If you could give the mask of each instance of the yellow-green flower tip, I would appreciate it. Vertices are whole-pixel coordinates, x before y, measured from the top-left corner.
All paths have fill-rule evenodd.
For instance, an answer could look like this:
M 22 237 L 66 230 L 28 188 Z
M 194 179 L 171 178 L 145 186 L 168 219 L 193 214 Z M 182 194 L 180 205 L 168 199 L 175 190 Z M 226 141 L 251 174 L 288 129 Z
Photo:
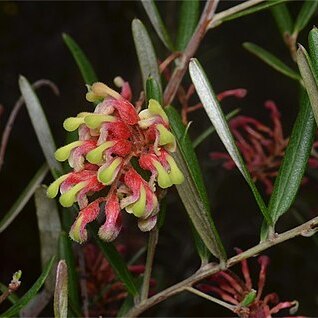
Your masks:
M 96 102 L 100 100 L 100 97 L 96 96 L 93 92 L 90 91 L 86 93 L 86 100 L 90 102 Z
M 112 122 L 116 121 L 115 117 L 114 116 L 98 114 L 93 114 L 91 115 L 87 115 L 84 120 L 85 124 L 90 128 L 92 129 L 96 129 L 100 127 L 100 125 L 104 122 Z
M 164 126 L 165 125 L 159 124 L 155 126 L 157 127 L 156 128 L 159 132 L 160 137 L 159 138 L 159 145 L 164 146 L 162 145 L 166 145 L 170 151 L 174 152 L 176 148 L 176 141 L 174 135 Z
M 146 206 L 146 192 L 144 187 L 142 185 L 140 191 L 140 196 L 138 200 L 133 204 L 132 204 L 131 208 L 130 208 L 132 212 L 136 217 L 140 217 L 144 215 L 145 210 Z
M 62 176 L 57 179 L 52 183 L 50 185 L 47 189 L 47 195 L 49 198 L 53 198 L 57 196 L 60 184 L 67 178 L 69 174 L 67 174 Z
M 57 161 L 64 161 L 68 159 L 72 150 L 77 147 L 81 145 L 82 145 L 83 142 L 81 141 L 76 141 L 71 143 L 56 150 L 55 154 L 54 155 Z
M 162 117 L 164 120 L 164 121 L 168 123 L 169 121 L 167 116 L 160 104 L 156 100 L 152 99 L 149 100 L 148 108 L 150 112 L 154 115 L 158 115 Z
M 84 118 L 82 117 L 69 117 L 63 122 L 63 126 L 65 130 L 71 132 L 77 130 L 80 125 L 84 123 Z
M 114 97 L 112 98 L 118 99 L 122 98 L 120 94 L 106 85 L 106 84 L 100 82 L 96 82 L 91 86 L 89 87 L 89 91 L 86 95 L 86 99 L 89 101 L 95 101 L 98 99 L 105 98 L 109 96 Z
M 86 241 L 87 239 L 87 231 L 84 229 L 82 229 L 83 215 L 79 215 L 79 216 L 74 223 L 69 233 L 70 238 L 75 241 L 79 243 L 82 243 Z
M 158 185 L 162 188 L 164 189 L 172 186 L 173 183 L 172 182 L 168 173 L 158 161 L 153 161 L 153 165 L 154 165 L 156 169 L 158 174 L 157 177 Z
M 108 167 L 104 168 L 101 167 L 98 172 L 98 180 L 105 185 L 111 185 L 114 180 L 117 174 L 118 168 L 120 165 L 122 161 L 122 159 L 121 158 L 117 158 L 112 161 L 112 162 Z
M 103 158 L 103 152 L 107 149 L 111 147 L 116 143 L 112 141 L 107 141 L 96 148 L 87 153 L 86 158 L 90 163 L 95 164 L 99 164 L 102 162 Z
M 86 186 L 86 182 L 80 182 L 74 186 L 69 190 L 60 196 L 59 203 L 64 207 L 70 207 L 75 203 L 77 199 L 76 198 L 77 193 L 81 190 Z
M 168 155 L 167 158 L 167 160 L 170 166 L 170 171 L 169 175 L 172 182 L 177 185 L 183 183 L 184 179 L 184 176 L 180 169 L 178 167 L 176 163 L 172 157 Z

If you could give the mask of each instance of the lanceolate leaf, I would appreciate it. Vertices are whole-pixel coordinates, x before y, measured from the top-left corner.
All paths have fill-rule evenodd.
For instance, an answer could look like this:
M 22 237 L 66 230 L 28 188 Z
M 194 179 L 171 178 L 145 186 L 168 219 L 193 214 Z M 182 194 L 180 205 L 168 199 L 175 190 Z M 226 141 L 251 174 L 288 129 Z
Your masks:
M 304 47 L 300 46 L 299 45 L 299 49 L 297 51 L 297 62 L 303 79 L 304 85 L 307 91 L 310 102 L 316 121 L 317 123 L 318 121 L 318 90 L 317 81 L 315 77 L 314 71 L 309 57 Z
M 162 106 L 162 95 L 161 88 L 155 79 L 151 77 L 149 77 L 146 82 L 146 97 L 148 102 L 151 99 L 153 99 L 157 100 Z
M 300 103 L 300 110 L 296 119 L 284 157 L 277 177 L 275 181 L 273 192 L 270 199 L 269 206 L 269 212 L 274 222 L 275 223 L 281 215 L 288 211 L 294 200 L 298 190 L 306 168 L 308 159 L 310 154 L 314 139 L 316 128 L 314 117 L 311 109 L 308 96 L 303 92 Z
M 237 147 L 228 125 L 225 117 L 222 111 L 217 98 L 200 64 L 196 59 L 191 59 L 189 67 L 190 75 L 200 99 L 215 129 L 228 152 L 250 187 L 258 204 L 260 209 L 264 216 L 268 224 L 273 223 L 268 213 L 265 204 L 254 183 L 249 172 Z
M 79 298 L 79 294 L 78 292 L 79 288 L 78 279 L 78 275 L 76 270 L 76 266 L 72 249 L 72 244 L 70 239 L 67 234 L 63 231 L 61 231 L 59 239 L 59 258 L 65 260 L 66 262 L 68 274 L 69 298 L 70 304 L 73 310 L 77 312 L 81 312 Z M 66 211 L 63 212 L 67 213 Z
M 298 34 L 301 30 L 305 28 L 309 21 L 315 13 L 316 12 L 317 12 L 318 5 L 318 1 L 314 0 L 315 1 L 307 1 L 309 0 L 305 1 L 304 2 L 300 11 L 297 17 L 294 28 L 294 32 L 292 33 Z
M 1 314 L 1 317 L 12 317 L 17 316 L 17 315 L 21 309 L 33 299 L 44 283 L 51 270 L 54 263 L 55 258 L 53 256 L 51 259 L 46 265 L 41 275 L 40 276 L 28 292 L 23 296 L 11 307 L 5 312 Z
M 177 186 L 177 189 L 184 205 L 196 230 L 206 246 L 212 254 L 221 260 L 225 260 L 226 256 L 222 243 L 211 216 L 209 202 L 198 161 L 193 149 L 190 139 L 186 133 L 179 114 L 172 106 L 167 106 L 165 110 L 169 118 L 170 123 L 178 144 L 177 150 L 174 154 L 174 158 L 185 177 L 185 181 L 180 185 Z M 198 244 L 196 248 L 200 248 Z M 200 256 L 204 256 L 203 252 Z
M 56 281 L 54 295 L 54 314 L 55 318 L 62 318 L 67 317 L 68 307 L 68 282 L 67 265 L 65 261 L 66 260 L 60 260 L 57 267 L 56 276 Z
M 278 5 L 271 8 L 271 10 L 279 30 L 283 38 L 284 38 L 286 34 L 287 34 L 291 35 L 293 30 L 293 21 L 286 3 L 283 3 Z
M 177 41 L 176 46 L 177 50 L 182 51 L 185 49 L 194 32 L 198 22 L 199 17 L 200 1 L 196 0 L 183 0 L 181 4 L 180 12 L 179 17 L 179 22 L 177 36 Z
M 72 37 L 67 34 L 63 33 L 63 39 L 66 44 L 68 47 L 78 66 L 86 84 L 91 84 L 98 81 L 96 74 L 91 64 L 87 58 L 85 54 Z
M 149 77 L 153 77 L 158 84 L 161 88 L 161 83 L 156 54 L 155 53 L 151 40 L 147 31 L 141 21 L 135 18 L 132 23 L 132 30 L 134 41 L 139 62 L 141 70 L 144 88 L 146 92 L 146 82 Z
M 317 74 L 318 76 L 318 30 L 315 26 L 309 33 L 308 39 L 310 52 L 310 55 L 313 67 L 316 77 L 318 77 Z
M 135 279 L 129 271 L 124 261 L 112 243 L 105 243 L 98 237 L 97 232 L 97 227 L 90 225 L 88 228 L 94 239 L 104 256 L 108 261 L 112 267 L 114 271 L 118 277 L 125 285 L 129 293 L 135 297 L 138 293 L 138 288 L 136 284 Z
M 141 0 L 143 6 L 151 22 L 159 37 L 163 43 L 170 51 L 174 50 L 172 42 L 170 37 L 162 20 L 154 0 Z
M 300 75 L 285 64 L 275 56 L 269 52 L 258 46 L 252 43 L 246 42 L 242 46 L 249 51 L 251 53 L 255 55 L 264 62 L 279 72 L 293 79 L 298 81 L 301 79 Z
M 46 190 L 43 186 L 36 189 L 35 194 L 35 202 L 37 218 L 38 225 L 40 237 L 41 249 L 41 258 L 42 268 L 48 261 L 48 260 L 57 255 L 58 249 L 58 241 L 61 228 L 56 201 L 48 198 L 47 195 Z M 54 271 L 48 277 L 45 283 L 45 287 L 49 292 L 53 292 L 54 288 L 55 280 Z
M 34 129 L 41 147 L 44 155 L 53 175 L 57 177 L 62 170 L 61 165 L 55 160 L 54 155 L 56 148 L 51 132 L 50 128 L 43 110 L 38 98 L 27 79 L 21 75 L 19 79 L 19 86 L 23 97 L 25 101 L 28 112 Z
M 40 185 L 48 171 L 48 167 L 45 163 L 37 172 L 26 187 L 17 200 L 11 208 L 4 216 L 1 220 L 0 223 L 0 233 L 6 229 L 11 223 L 17 217 L 34 193 L 37 187 Z

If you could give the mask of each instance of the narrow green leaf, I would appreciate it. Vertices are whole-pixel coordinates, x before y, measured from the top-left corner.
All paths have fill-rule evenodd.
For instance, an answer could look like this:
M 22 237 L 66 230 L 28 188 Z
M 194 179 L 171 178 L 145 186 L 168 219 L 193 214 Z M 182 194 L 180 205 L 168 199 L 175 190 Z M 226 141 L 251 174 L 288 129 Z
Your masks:
M 153 26 L 159 37 L 163 43 L 170 51 L 174 50 L 173 44 L 164 24 L 161 17 L 154 0 L 141 0 L 143 6 Z
M 134 298 L 130 295 L 128 295 L 119 310 L 117 314 L 117 317 L 126 317 L 126 315 L 130 309 L 134 306 Z
M 316 125 L 307 94 L 303 93 L 301 97 L 300 106 L 300 110 L 296 119 L 284 157 L 274 184 L 274 188 L 269 203 L 269 211 L 274 223 L 278 220 L 278 218 L 288 210 L 292 204 L 295 198 L 304 174 L 313 143 L 316 129 Z
M 250 7 L 249 5 L 250 1 L 247 1 L 218 13 L 215 15 L 213 20 L 209 27 L 210 28 L 212 28 L 218 26 L 222 23 L 228 21 L 229 21 L 243 17 L 269 8 L 277 5 L 284 2 L 286 2 L 289 0 L 270 0 L 272 1 L 268 1 L 258 4 L 256 4 Z
M 212 125 L 207 129 L 194 140 L 193 143 L 192 142 L 194 148 L 195 148 L 200 145 L 203 141 L 207 139 L 211 134 L 215 132 L 215 129 L 213 125 Z M 236 109 L 226 115 L 225 117 L 227 121 L 228 121 L 237 115 L 240 111 L 240 109 Z
M 300 45 L 299 44 L 299 49 L 297 51 L 297 61 L 303 80 L 310 102 L 315 118 L 316 122 L 318 123 L 318 91 L 317 80 L 315 77 L 314 71 L 309 57 L 305 49 L 305 48 Z
M 73 252 L 72 247 L 72 243 L 66 232 L 62 231 L 60 234 L 59 243 L 59 258 L 65 260 L 67 267 L 68 274 L 69 298 L 70 306 L 77 312 L 81 312 L 81 308 L 79 300 L 79 295 L 78 290 L 79 292 L 78 275 L 76 269 L 75 261 Z
M 13 304 L 15 304 L 19 299 L 19 298 L 15 293 L 13 293 L 11 294 L 6 298 Z M 6 284 L 0 283 L 0 292 L 3 293 L 7 291 L 8 290 L 8 286 L 4 285 Z
M 248 307 L 251 303 L 253 303 L 256 298 L 257 294 L 256 290 L 252 289 L 244 298 L 242 302 L 241 301 L 240 306 L 244 307 Z
M 144 88 L 146 92 L 146 82 L 149 77 L 153 77 L 158 84 L 161 88 L 161 83 L 156 54 L 155 53 L 151 40 L 148 33 L 146 29 L 140 20 L 134 19 L 132 23 L 132 32 L 137 54 L 141 70 Z
M 310 54 L 314 72 L 317 78 L 318 76 L 318 30 L 315 26 L 309 33 L 308 39 Z
M 60 260 L 57 267 L 56 274 L 56 281 L 54 295 L 54 317 L 57 318 L 62 318 L 67 317 L 68 307 L 68 277 L 67 270 L 68 272 L 67 265 L 65 261 L 66 260 Z
M 32 87 L 28 81 L 24 76 L 20 75 L 19 81 L 19 85 L 21 93 L 25 101 L 26 106 L 34 129 L 41 147 L 44 155 L 51 171 L 54 177 L 57 177 L 62 170 L 61 166 L 54 157 L 54 153 L 56 148 L 52 134 L 44 112 L 39 100 Z
M 179 114 L 172 106 L 167 106 L 165 110 L 168 116 L 170 124 L 177 141 L 177 150 L 173 155 L 175 160 L 185 177 L 185 181 L 180 185 L 176 186 L 181 199 L 196 230 L 206 246 L 213 255 L 223 261 L 226 259 L 225 251 L 218 233 L 216 229 L 210 213 L 210 209 L 208 197 L 199 165 L 198 161 L 192 146 L 191 140 L 185 132 L 185 128 Z
M 19 214 L 32 196 L 37 188 L 43 180 L 48 171 L 48 167 L 45 163 L 37 172 L 26 187 L 25 188 L 17 200 L 7 213 L 3 217 L 0 222 L 0 233 L 4 231 L 13 221 Z
M 82 50 L 72 37 L 67 34 L 64 33 L 62 36 L 64 41 L 68 47 L 79 68 L 83 78 L 86 84 L 93 84 L 93 83 L 98 81 L 96 74 L 92 66 L 84 52 Z
M 97 230 L 96 226 L 89 225 L 89 229 L 94 239 L 104 256 L 112 267 L 117 276 L 125 285 L 129 293 L 135 297 L 138 293 L 138 289 L 134 278 L 131 273 L 128 269 L 126 264 L 112 243 L 105 243 L 99 238 L 97 234 Z
M 199 256 L 201 260 L 201 266 L 202 266 L 206 265 L 209 261 L 211 254 L 209 250 L 206 246 L 198 233 L 195 229 L 193 225 L 194 224 L 190 222 L 190 226 L 191 228 L 192 234 L 194 241 L 195 247 Z
M 40 238 L 41 248 L 41 258 L 42 268 L 52 257 L 57 255 L 58 249 L 58 243 L 59 235 L 61 230 L 61 226 L 56 201 L 48 198 L 45 187 L 41 186 L 36 189 L 35 194 L 35 205 Z M 54 288 L 55 281 L 54 270 L 48 277 L 45 283 L 45 287 L 49 292 L 53 292 Z
M 303 4 L 301 9 L 297 17 L 294 28 L 294 34 L 297 34 L 306 27 L 312 17 L 316 12 L 318 7 L 318 1 L 316 0 L 312 1 L 308 0 L 305 0 Z
M 235 142 L 220 106 L 217 98 L 200 64 L 196 59 L 192 59 L 189 66 L 190 74 L 194 85 L 205 110 L 216 130 L 220 138 L 228 152 L 250 187 L 262 213 L 264 216 L 268 224 L 272 223 L 271 219 L 264 202 L 255 185 L 250 174 L 236 145 Z
M 162 95 L 161 88 L 155 79 L 151 77 L 149 77 L 146 82 L 146 97 L 148 102 L 151 99 L 153 99 L 157 100 L 162 106 Z
M 196 0 L 183 0 L 181 4 L 178 29 L 176 41 L 176 47 L 178 51 L 183 51 L 186 47 L 193 34 L 198 23 L 200 5 L 200 1 Z
M 242 44 L 244 48 L 256 56 L 268 65 L 270 66 L 279 72 L 295 80 L 300 81 L 301 78 L 299 74 L 285 64 L 275 56 L 271 53 L 256 45 L 252 43 L 246 42 Z
M 280 32 L 283 38 L 284 40 L 286 35 L 287 34 L 291 35 L 293 30 L 293 20 L 288 8 L 286 4 L 282 3 L 278 5 L 271 8 L 271 11 Z
M 53 256 L 46 265 L 42 273 L 35 283 L 33 285 L 26 294 L 19 299 L 16 303 L 5 312 L 0 315 L 3 317 L 10 317 L 17 316 L 20 310 L 34 298 L 44 283 L 52 268 L 54 263 L 55 259 Z

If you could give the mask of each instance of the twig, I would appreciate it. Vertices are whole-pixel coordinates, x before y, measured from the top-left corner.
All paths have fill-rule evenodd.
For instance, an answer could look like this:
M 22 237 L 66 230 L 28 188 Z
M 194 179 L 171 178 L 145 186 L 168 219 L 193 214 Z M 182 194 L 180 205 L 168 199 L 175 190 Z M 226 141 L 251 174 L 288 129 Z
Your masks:
M 13 125 L 19 111 L 25 102 L 23 97 L 21 96 L 17 102 L 16 103 L 10 115 L 4 130 L 1 141 L 0 154 L 0 172 L 4 162 L 4 158 L 8 142 Z M 40 80 L 36 82 L 31 86 L 35 89 L 37 89 L 43 86 L 49 86 L 56 95 L 59 95 L 59 91 L 56 85 L 52 82 L 48 80 Z
M 276 236 L 271 239 L 266 240 L 251 248 L 229 259 L 223 267 L 219 264 L 211 263 L 208 264 L 186 279 L 162 291 L 134 307 L 127 313 L 126 317 L 136 317 L 146 310 L 174 295 L 184 291 L 189 287 L 205 278 L 210 276 L 225 269 L 227 269 L 244 260 L 254 256 L 266 250 L 271 247 L 298 236 L 308 237 L 314 235 L 318 230 L 318 217 L 316 217 L 311 220 L 299 226 L 280 234 L 276 234 Z
M 204 293 L 192 287 L 186 287 L 185 290 L 186 290 L 201 297 L 218 304 L 228 309 L 233 312 L 235 312 L 236 306 L 232 305 L 229 304 L 223 301 L 211 296 Z
M 188 64 L 190 60 L 194 55 L 198 48 L 207 30 L 207 26 L 211 21 L 213 17 L 218 4 L 219 0 L 209 0 L 206 4 L 197 27 L 192 37 L 187 46 L 180 59 L 180 64 L 176 68 L 173 73 L 164 92 L 164 105 L 169 105 L 174 98 L 177 92 L 181 82 L 187 70 Z
M 244 10 L 246 9 L 262 2 L 264 2 L 267 0 L 248 0 L 250 1 L 246 1 L 240 4 L 223 11 L 219 13 L 215 14 L 213 21 L 210 22 L 208 26 L 208 29 L 214 28 L 222 23 L 224 19 L 234 14 Z
M 148 297 L 149 291 L 149 284 L 150 282 L 152 269 L 156 246 L 158 241 L 158 230 L 156 226 L 149 234 L 148 248 L 147 255 L 146 263 L 143 281 L 141 292 L 140 301 L 141 302 L 145 301 Z
M 8 286 L 7 290 L 3 292 L 0 296 L 0 304 L 8 297 L 13 293 L 17 291 L 21 284 L 21 283 L 20 279 L 22 274 L 21 270 L 13 274 L 12 279 L 9 285 Z

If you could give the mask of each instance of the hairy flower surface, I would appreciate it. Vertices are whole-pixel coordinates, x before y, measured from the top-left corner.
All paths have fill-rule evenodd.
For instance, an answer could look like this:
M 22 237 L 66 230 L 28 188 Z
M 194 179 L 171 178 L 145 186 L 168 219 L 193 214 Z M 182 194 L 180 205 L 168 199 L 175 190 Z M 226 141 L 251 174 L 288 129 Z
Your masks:
M 138 218 L 138 226 L 143 231 L 149 231 L 155 226 L 159 209 L 159 205 L 157 197 L 157 186 L 164 189 L 176 184 L 182 183 L 184 178 L 171 155 L 175 151 L 176 145 L 175 137 L 170 131 L 168 118 L 159 103 L 153 99 L 149 100 L 147 108 L 138 113 L 136 109 L 131 103 L 131 90 L 129 84 L 120 78 L 116 78 L 115 83 L 122 89 L 120 94 L 102 83 L 98 82 L 89 87 L 86 99 L 97 104 L 94 113 L 84 112 L 65 120 L 63 126 L 69 132 L 78 130 L 78 140 L 60 148 L 55 152 L 55 156 L 58 161 L 68 161 L 69 165 L 73 168 L 72 172 L 62 176 L 50 185 L 47 192 L 49 197 L 54 198 L 60 190 L 61 195 L 59 200 L 62 206 L 69 207 L 77 202 L 80 212 L 70 231 L 71 239 L 81 243 L 87 240 L 86 225 L 96 219 L 102 209 L 107 221 L 99 228 L 99 236 L 106 241 L 111 241 L 115 239 L 121 230 L 121 211 L 125 210 Z M 139 173 L 143 170 L 147 170 L 151 173 L 149 179 L 144 177 Z M 99 193 L 92 200 L 88 199 L 95 193 Z
M 253 289 L 251 276 L 247 260 L 241 261 L 241 269 L 244 279 L 242 279 L 230 270 L 220 272 L 212 276 L 203 283 L 196 286 L 200 291 L 207 293 L 211 293 L 219 297 L 227 303 L 233 305 L 233 311 L 241 317 L 248 318 L 271 318 L 273 314 L 277 313 L 283 309 L 290 308 L 290 312 L 293 313 L 298 309 L 298 301 L 290 301 L 280 302 L 277 293 L 270 293 L 263 297 L 263 292 L 266 280 L 267 268 L 270 262 L 269 256 L 259 256 L 258 261 L 260 267 L 257 290 Z M 241 253 L 241 250 L 237 249 L 237 253 Z

